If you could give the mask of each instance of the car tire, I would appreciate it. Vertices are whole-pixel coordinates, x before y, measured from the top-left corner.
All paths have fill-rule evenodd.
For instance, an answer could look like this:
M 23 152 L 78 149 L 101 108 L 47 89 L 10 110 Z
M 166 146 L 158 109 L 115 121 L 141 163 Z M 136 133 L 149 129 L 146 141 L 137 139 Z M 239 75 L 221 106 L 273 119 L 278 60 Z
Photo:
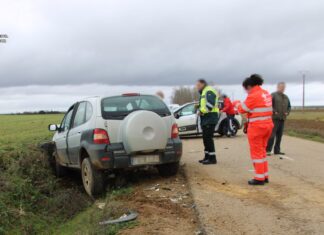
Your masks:
M 218 133 L 221 137 L 225 135 L 227 131 L 226 122 L 224 121 L 222 121 L 219 126 L 217 133 L 218 131 Z
M 235 129 L 234 130 L 233 136 L 236 136 L 238 131 L 240 127 L 238 122 L 235 120 L 234 119 L 232 126 L 234 127 L 231 127 Z
M 55 175 L 59 178 L 63 177 L 67 175 L 67 168 L 61 165 L 60 164 L 58 160 L 58 156 L 56 150 L 55 150 L 53 154 L 54 156 L 54 162 L 53 166 Z
M 81 167 L 81 172 L 83 184 L 85 190 L 90 196 L 94 196 L 100 194 L 104 191 L 104 181 L 103 172 L 100 171 L 95 169 L 91 163 L 89 158 L 85 158 L 82 162 Z
M 159 165 L 157 167 L 158 171 L 160 175 L 160 176 L 164 177 L 168 177 L 176 175 L 179 169 L 180 164 L 178 163 L 180 162 L 173 162 L 175 163 L 170 163 Z

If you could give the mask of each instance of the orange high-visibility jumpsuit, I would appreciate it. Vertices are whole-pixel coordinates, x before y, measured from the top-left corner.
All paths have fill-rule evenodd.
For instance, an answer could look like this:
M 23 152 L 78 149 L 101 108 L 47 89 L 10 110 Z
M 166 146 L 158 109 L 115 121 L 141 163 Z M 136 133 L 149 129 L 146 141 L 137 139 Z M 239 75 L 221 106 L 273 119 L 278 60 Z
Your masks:
M 239 113 L 246 113 L 248 120 L 248 132 L 247 132 L 250 148 L 250 152 L 255 171 L 255 180 L 263 181 L 269 177 L 268 170 L 268 163 L 266 157 L 266 149 L 268 140 L 271 135 L 273 127 L 272 116 L 272 98 L 268 91 L 264 90 L 259 86 L 254 86 L 250 91 L 246 99 L 243 103 L 238 106 Z

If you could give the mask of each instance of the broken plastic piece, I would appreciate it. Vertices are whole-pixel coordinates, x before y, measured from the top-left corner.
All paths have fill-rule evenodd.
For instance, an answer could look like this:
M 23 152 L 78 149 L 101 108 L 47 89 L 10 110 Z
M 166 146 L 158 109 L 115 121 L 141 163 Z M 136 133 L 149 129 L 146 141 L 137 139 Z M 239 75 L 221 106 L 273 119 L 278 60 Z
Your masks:
M 138 213 L 136 212 L 131 211 L 129 214 L 125 214 L 120 217 L 120 218 L 112 220 L 110 220 L 99 222 L 100 225 L 114 224 L 119 223 L 126 222 L 134 220 L 138 217 Z

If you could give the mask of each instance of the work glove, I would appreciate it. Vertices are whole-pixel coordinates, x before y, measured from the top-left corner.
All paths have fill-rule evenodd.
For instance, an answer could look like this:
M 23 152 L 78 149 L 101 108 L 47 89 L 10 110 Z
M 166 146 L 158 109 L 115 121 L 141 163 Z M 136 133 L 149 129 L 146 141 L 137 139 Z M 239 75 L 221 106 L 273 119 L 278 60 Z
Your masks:
M 248 131 L 248 122 L 245 122 L 244 125 L 243 131 L 246 135 Z

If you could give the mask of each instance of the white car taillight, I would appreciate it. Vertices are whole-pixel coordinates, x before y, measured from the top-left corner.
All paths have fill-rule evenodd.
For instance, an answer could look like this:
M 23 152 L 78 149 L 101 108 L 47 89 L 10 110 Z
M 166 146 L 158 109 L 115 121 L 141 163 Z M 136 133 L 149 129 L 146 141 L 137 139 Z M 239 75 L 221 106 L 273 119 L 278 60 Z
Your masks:
M 94 129 L 93 138 L 94 143 L 97 144 L 110 144 L 110 142 L 108 134 L 106 130 L 102 129 Z

